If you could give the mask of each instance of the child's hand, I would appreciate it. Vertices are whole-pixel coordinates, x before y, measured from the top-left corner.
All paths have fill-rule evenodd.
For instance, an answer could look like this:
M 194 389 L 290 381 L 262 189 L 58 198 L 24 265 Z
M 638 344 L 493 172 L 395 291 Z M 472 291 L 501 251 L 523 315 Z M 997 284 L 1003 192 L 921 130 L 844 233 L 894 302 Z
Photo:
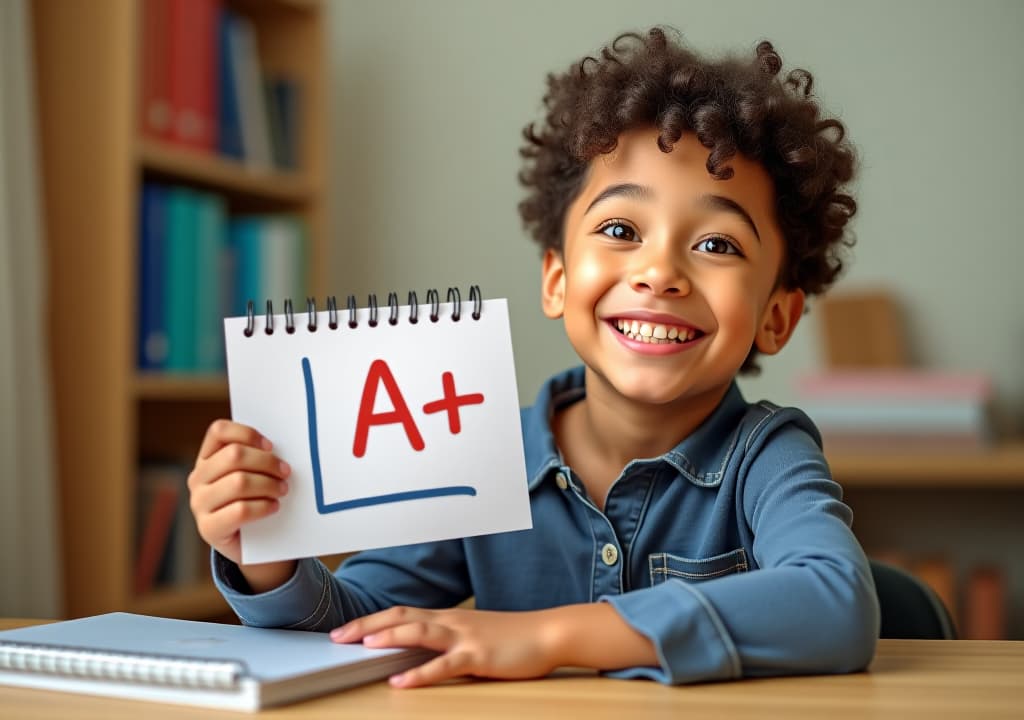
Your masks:
M 272 444 L 253 428 L 223 418 L 212 423 L 206 433 L 193 470 L 188 477 L 190 504 L 200 536 L 220 554 L 238 564 L 256 593 L 279 585 L 289 577 L 294 567 L 293 561 L 245 567 L 241 566 L 240 531 L 241 525 L 277 512 L 280 497 L 287 493 L 287 478 L 291 469 L 271 452 Z
M 440 656 L 389 680 L 394 687 L 415 687 L 437 683 L 450 678 L 467 675 L 507 679 L 541 678 L 557 667 L 556 652 L 557 630 L 548 611 L 524 612 L 497 612 L 461 609 L 429 610 L 397 606 L 355 620 L 331 632 L 331 639 L 336 642 L 361 642 L 368 647 L 421 647 L 440 652 Z

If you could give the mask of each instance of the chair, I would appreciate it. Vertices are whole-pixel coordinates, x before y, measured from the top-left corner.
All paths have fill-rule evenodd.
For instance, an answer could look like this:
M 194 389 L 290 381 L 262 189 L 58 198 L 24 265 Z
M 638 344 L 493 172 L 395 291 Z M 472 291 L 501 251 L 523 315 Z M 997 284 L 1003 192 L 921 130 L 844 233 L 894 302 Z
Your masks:
M 957 632 L 949 612 L 939 597 L 928 585 L 906 570 L 875 560 L 869 560 L 880 605 L 881 617 L 880 638 L 919 639 L 957 639 Z

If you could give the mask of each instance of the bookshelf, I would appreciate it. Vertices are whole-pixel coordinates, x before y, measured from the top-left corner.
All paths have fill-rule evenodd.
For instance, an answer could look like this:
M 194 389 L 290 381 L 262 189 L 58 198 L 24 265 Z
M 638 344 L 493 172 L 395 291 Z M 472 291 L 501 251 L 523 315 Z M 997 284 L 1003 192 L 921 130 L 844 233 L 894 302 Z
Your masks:
M 988 449 L 972 452 L 895 453 L 891 452 L 827 453 L 833 477 L 844 486 L 844 499 L 854 512 L 854 531 L 869 555 L 907 565 L 928 581 L 937 568 L 940 576 L 931 583 L 946 597 L 962 634 L 968 629 L 972 613 L 968 610 L 969 578 L 972 572 L 983 567 L 996 568 L 1003 581 L 1001 615 L 1006 639 L 1024 640 L 1024 567 L 1016 549 L 1024 544 L 1024 527 L 1020 522 L 1020 508 L 1024 507 L 1024 440 L 1006 440 Z
M 191 463 L 209 421 L 229 414 L 227 384 L 223 374 L 195 375 L 137 371 L 136 354 L 138 319 L 138 203 L 143 182 L 155 180 L 211 191 L 224 198 L 229 213 L 289 213 L 300 217 L 307 228 L 309 291 L 322 298 L 326 262 L 327 164 L 325 8 L 320 0 L 224 0 L 224 6 L 251 19 L 259 39 L 259 61 L 266 72 L 286 73 L 297 79 L 302 91 L 299 169 L 292 171 L 254 171 L 233 160 L 144 137 L 139 126 L 142 2 L 131 0 L 95 0 L 88 3 L 36 0 L 31 3 L 48 262 L 50 358 L 56 419 L 56 444 L 63 539 L 65 614 L 71 617 L 121 610 L 183 618 L 218 618 L 228 609 L 208 579 L 184 587 L 170 586 L 136 596 L 132 587 L 135 540 L 137 476 L 140 460 L 153 452 Z

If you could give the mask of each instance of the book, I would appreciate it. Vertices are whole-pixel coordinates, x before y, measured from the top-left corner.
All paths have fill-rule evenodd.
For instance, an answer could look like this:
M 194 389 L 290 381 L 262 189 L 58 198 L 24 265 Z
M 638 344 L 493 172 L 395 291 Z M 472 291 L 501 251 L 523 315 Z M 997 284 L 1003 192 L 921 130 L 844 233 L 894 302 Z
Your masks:
M 145 0 L 142 6 L 142 29 L 140 47 L 141 63 L 140 94 L 140 126 L 145 136 L 164 140 L 169 137 L 171 129 L 171 111 L 169 81 L 170 75 L 167 27 L 169 16 L 169 0 Z
M 224 264 L 222 256 L 225 251 L 227 213 L 225 200 L 216 194 L 201 193 L 196 196 L 196 222 L 195 315 L 193 326 L 195 345 L 194 369 L 203 372 L 215 372 L 224 370 L 224 348 L 221 321 L 228 309 L 222 305 L 222 289 Z
M 169 87 L 171 122 L 168 139 L 180 145 L 207 152 L 214 151 L 216 144 L 216 122 L 215 118 L 218 76 L 215 70 L 219 0 L 167 0 L 169 4 L 168 21 Z
M 218 92 L 217 115 L 218 126 L 217 147 L 220 154 L 240 161 L 244 159 L 240 110 L 241 102 L 238 81 L 239 75 L 233 64 L 231 49 L 231 28 L 233 21 L 233 14 L 229 9 L 221 7 L 217 21 L 218 26 L 217 55 Z
M 260 628 L 145 616 L 127 613 L 114 613 L 0 632 L 0 684 L 51 690 L 225 709 L 255 711 L 379 680 L 424 662 L 434 654 L 420 649 L 373 649 L 354 644 L 334 644 L 326 634 L 294 630 Z
M 293 300 L 293 312 L 265 314 L 263 301 L 254 302 L 253 313 L 224 320 L 232 419 L 255 428 L 273 443 L 275 455 L 290 465 L 289 491 L 274 514 L 241 527 L 242 562 L 255 563 L 520 530 L 532 527 L 507 303 L 504 299 L 484 300 L 475 285 L 464 303 L 457 288 L 450 288 L 443 304 L 436 289 L 428 291 L 422 306 L 412 292 L 404 305 L 392 291 L 382 303 L 372 294 L 363 308 L 352 295 L 339 309 L 333 296 L 317 308 Z
M 165 561 L 181 496 L 186 492 L 177 467 L 146 463 L 140 468 L 138 483 L 139 500 L 137 514 L 137 547 L 133 578 L 133 590 L 138 595 L 150 591 L 157 583 L 161 568 Z
M 196 366 L 196 342 L 195 323 L 197 302 L 198 210 L 199 204 L 196 190 L 177 186 L 171 188 L 168 197 L 167 255 L 164 288 L 164 302 L 168 343 L 167 371 L 192 372 Z
M 967 580 L 965 592 L 964 625 L 964 639 L 987 640 L 1002 640 L 1007 638 L 1007 586 L 1006 573 L 997 566 L 981 566 L 972 569 Z
M 166 256 L 167 204 L 167 188 L 154 183 L 145 183 L 141 195 L 139 214 L 139 250 L 138 299 L 139 315 L 137 344 L 138 348 L 138 368 L 145 370 L 160 370 L 164 368 L 168 357 L 168 341 L 166 328 L 164 288 Z

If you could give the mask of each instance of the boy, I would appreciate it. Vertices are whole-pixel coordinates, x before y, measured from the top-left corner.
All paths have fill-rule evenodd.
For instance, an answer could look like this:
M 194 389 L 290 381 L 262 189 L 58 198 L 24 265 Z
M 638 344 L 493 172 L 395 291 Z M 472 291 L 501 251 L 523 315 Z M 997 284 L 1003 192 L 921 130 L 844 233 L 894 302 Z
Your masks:
M 526 128 L 522 180 L 529 194 L 519 207 L 525 223 L 543 247 L 542 302 L 545 315 L 560 319 L 584 366 L 552 378 L 522 417 L 533 521 L 533 530 L 369 551 L 350 559 L 333 575 L 316 559 L 239 567 L 239 525 L 275 511 L 289 471 L 255 429 L 219 420 L 208 431 L 189 481 L 199 533 L 213 548 L 215 581 L 244 623 L 330 632 L 332 640 L 378 646 L 422 646 L 439 652 L 435 658 L 390 680 L 397 687 L 420 686 L 463 675 L 509 678 L 539 677 L 564 664 L 677 683 L 773 674 L 856 671 L 870 662 L 878 629 L 878 607 L 867 560 L 850 530 L 851 516 L 821 454 L 819 436 L 805 414 L 766 403 L 746 404 L 734 381 L 739 370 L 753 368 L 756 353 L 775 354 L 786 344 L 803 312 L 805 295 L 823 292 L 841 269 L 837 253 L 856 203 L 841 188 L 853 177 L 854 157 L 837 120 L 823 119 L 810 97 L 811 75 L 797 70 L 780 83 L 781 61 L 769 43 L 760 43 L 752 61 L 701 59 L 656 28 L 643 35 L 623 35 L 601 53 L 549 78 L 546 123 Z M 474 595 L 477 610 L 451 607 Z

